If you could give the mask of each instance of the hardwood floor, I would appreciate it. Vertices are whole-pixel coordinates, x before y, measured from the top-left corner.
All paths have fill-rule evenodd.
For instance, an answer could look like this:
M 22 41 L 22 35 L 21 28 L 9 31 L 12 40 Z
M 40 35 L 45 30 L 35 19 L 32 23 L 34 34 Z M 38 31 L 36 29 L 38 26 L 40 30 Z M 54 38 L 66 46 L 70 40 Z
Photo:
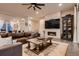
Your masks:
M 72 41 L 69 41 L 61 39 L 52 39 L 55 41 L 64 42 L 69 44 L 67 51 L 66 56 L 79 56 L 79 44 L 71 42 Z

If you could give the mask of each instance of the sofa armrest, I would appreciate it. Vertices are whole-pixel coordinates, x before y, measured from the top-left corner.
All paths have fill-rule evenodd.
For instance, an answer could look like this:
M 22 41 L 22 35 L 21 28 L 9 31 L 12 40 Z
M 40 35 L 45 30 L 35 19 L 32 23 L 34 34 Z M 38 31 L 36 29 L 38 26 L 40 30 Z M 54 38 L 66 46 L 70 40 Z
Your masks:
M 0 48 L 0 56 L 22 56 L 22 44 L 21 43 L 17 43 L 15 44 L 9 45 L 5 45 L 1 47 Z

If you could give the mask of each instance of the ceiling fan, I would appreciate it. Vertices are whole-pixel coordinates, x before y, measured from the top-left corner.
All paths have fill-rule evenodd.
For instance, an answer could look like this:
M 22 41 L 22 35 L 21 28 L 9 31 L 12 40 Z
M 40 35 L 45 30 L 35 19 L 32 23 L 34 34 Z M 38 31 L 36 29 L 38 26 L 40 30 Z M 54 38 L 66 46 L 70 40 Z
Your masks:
M 21 4 L 24 5 L 30 5 L 27 9 L 33 8 L 35 11 L 37 7 L 39 9 L 41 10 L 42 8 L 39 6 L 45 6 L 45 4 L 35 3 L 31 3 L 27 4 Z

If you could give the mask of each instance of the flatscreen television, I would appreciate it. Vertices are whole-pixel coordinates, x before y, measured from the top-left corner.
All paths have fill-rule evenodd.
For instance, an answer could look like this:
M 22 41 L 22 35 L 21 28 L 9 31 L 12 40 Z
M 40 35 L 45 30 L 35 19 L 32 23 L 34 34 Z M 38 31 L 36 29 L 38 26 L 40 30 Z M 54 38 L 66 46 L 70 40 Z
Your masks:
M 59 29 L 60 27 L 60 19 L 51 19 L 47 21 L 45 21 L 45 29 Z

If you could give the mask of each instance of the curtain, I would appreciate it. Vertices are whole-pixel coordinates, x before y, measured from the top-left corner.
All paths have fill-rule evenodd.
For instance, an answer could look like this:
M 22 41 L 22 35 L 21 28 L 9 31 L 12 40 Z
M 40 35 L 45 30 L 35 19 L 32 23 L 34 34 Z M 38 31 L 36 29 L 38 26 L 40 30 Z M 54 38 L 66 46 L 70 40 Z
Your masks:
M 7 30 L 8 32 L 12 32 L 13 31 L 13 27 L 11 23 L 8 23 L 7 26 Z
M 0 22 L 0 33 L 1 31 L 3 25 L 4 24 Z
M 13 25 L 10 23 L 8 23 L 0 22 L 0 33 L 1 31 L 12 32 L 13 30 Z

